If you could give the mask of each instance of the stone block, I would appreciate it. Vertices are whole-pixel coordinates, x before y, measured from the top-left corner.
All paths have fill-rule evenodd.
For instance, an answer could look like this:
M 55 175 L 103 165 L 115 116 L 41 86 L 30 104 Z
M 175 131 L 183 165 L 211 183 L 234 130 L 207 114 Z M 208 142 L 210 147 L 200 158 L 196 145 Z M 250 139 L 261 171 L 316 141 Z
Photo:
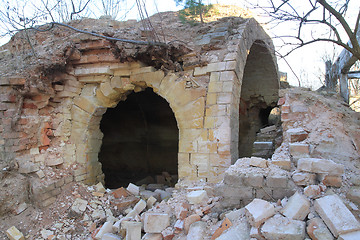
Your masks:
M 254 199 L 252 202 L 245 206 L 246 214 L 248 220 L 252 226 L 258 228 L 262 223 L 275 214 L 275 210 L 274 206 L 270 203 L 264 200 L 260 199 Z
M 209 72 L 213 72 L 224 71 L 226 70 L 226 62 L 219 62 L 215 63 L 209 63 L 207 66 L 207 70 L 205 71 Z
M 76 198 L 73 204 L 72 205 L 71 210 L 70 210 L 73 214 L 77 215 L 81 215 L 86 209 L 87 203 L 88 203 L 87 201 L 80 198 Z
M 112 233 L 113 229 L 113 223 L 109 221 L 110 222 L 105 222 L 96 235 L 95 234 L 95 239 L 99 240 L 102 239 L 103 235 L 106 233 Z
M 291 220 L 278 214 L 271 218 L 267 220 L 261 228 L 261 232 L 263 236 L 267 239 L 272 240 L 282 239 L 283 240 L 301 240 L 305 239 L 305 222 L 297 220 Z
M 290 143 L 289 146 L 289 150 L 290 154 L 294 157 L 308 157 L 309 155 L 309 145 L 304 143 Z
M 5 233 L 6 233 L 7 237 L 11 240 L 25 240 L 25 238 L 23 234 L 14 226 L 10 227 L 12 228 L 7 229 Z
M 202 221 L 199 221 L 192 223 L 190 226 L 188 233 L 186 237 L 187 240 L 203 240 L 206 233 L 207 223 Z
M 244 185 L 244 179 L 245 175 L 243 174 L 238 173 L 233 171 L 226 171 L 224 177 L 224 183 L 230 186 L 238 187 Z
M 264 185 L 264 175 L 260 173 L 249 173 L 244 176 L 244 183 L 246 186 L 259 187 L 263 187 Z
M 132 194 L 136 196 L 140 195 L 139 194 L 139 190 L 141 189 L 137 186 L 131 183 L 130 182 L 126 190 L 130 192 Z
M 140 222 L 127 222 L 126 225 L 126 240 L 139 240 L 141 239 L 141 235 L 142 223 Z
M 157 200 L 155 197 L 151 196 L 147 199 L 147 200 L 146 204 L 148 209 L 152 208 L 155 203 Z
M 310 185 L 315 184 L 316 180 L 316 174 L 303 172 L 297 172 L 292 175 L 292 178 L 295 184 L 298 185 L 302 186 L 306 186 Z
M 273 164 L 285 170 L 290 170 L 291 168 L 291 160 L 289 156 L 278 157 L 274 157 L 274 154 L 272 158 L 271 164 Z
M 288 184 L 288 176 L 284 174 L 275 172 L 270 174 L 266 177 L 266 184 L 268 187 L 277 188 L 286 188 Z
M 19 165 L 18 172 L 20 173 L 24 173 L 26 174 L 35 172 L 39 171 L 40 168 L 39 168 L 38 164 L 29 161 L 27 162 L 18 162 L 18 167 Z
M 345 205 L 342 201 L 339 196 L 335 195 L 329 195 L 315 200 L 314 207 L 316 211 L 324 221 L 334 236 L 337 237 L 341 234 L 344 234 L 355 231 L 360 230 L 360 225 L 358 221 Z
M 297 192 L 292 196 L 291 196 L 289 200 L 285 206 L 281 211 L 282 214 L 287 217 L 291 219 L 298 220 L 304 220 L 309 213 L 310 211 L 310 201 L 303 195 Z
M 52 156 L 50 156 L 46 158 L 45 161 L 45 165 L 48 166 L 56 166 L 62 164 L 64 161 L 62 157 Z
M 324 223 L 318 216 L 307 221 L 307 229 L 306 227 L 307 233 L 311 239 L 322 240 L 330 240 L 334 239 L 333 235 L 331 233 Z
M 359 240 L 360 238 L 360 231 L 354 231 L 356 232 L 352 232 L 344 234 L 339 235 L 338 240 Z
M 340 176 L 333 176 L 325 174 L 318 174 L 317 176 L 319 181 L 323 183 L 326 186 L 337 187 L 341 187 L 342 185 L 342 177 Z
M 344 174 L 344 165 L 335 163 L 334 161 L 325 159 L 313 158 L 302 158 L 298 160 L 298 164 L 297 168 L 301 171 L 317 173 L 322 173 L 331 175 L 335 176 L 339 176 L 343 174 Z
M 198 204 L 204 201 L 208 198 L 205 190 L 199 190 L 197 191 L 192 191 L 188 193 L 186 197 L 190 204 Z
M 201 217 L 199 215 L 195 214 L 189 216 L 184 219 L 184 230 L 185 234 L 188 234 L 188 232 L 190 228 L 190 227 L 193 223 L 201 220 Z
M 147 233 L 161 233 L 161 231 L 162 231 L 170 225 L 170 218 L 169 214 L 163 213 L 145 213 L 144 220 L 144 231 Z
M 253 147 L 254 149 L 258 150 L 258 149 L 262 150 L 267 149 L 265 150 L 273 149 L 273 142 L 254 142 Z
M 290 141 L 291 143 L 298 142 L 305 140 L 308 136 L 308 134 L 304 129 L 300 128 L 293 128 L 295 129 L 290 129 L 285 132 L 289 135 L 290 139 Z
M 266 159 L 257 157 L 251 157 L 249 162 L 250 166 L 263 168 L 267 168 L 268 166 L 268 161 Z

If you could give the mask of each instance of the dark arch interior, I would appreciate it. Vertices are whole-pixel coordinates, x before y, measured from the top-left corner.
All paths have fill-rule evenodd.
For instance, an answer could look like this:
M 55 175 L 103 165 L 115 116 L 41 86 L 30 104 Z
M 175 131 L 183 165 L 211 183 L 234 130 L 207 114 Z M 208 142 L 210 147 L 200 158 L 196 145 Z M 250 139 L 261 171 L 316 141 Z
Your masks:
M 102 169 L 105 175 L 105 185 L 109 188 L 116 188 L 127 185 L 129 183 L 135 183 L 142 179 L 151 177 L 156 180 L 155 176 L 167 172 L 172 175 L 177 175 L 177 165 L 178 143 L 179 133 L 174 114 L 166 100 L 154 93 L 151 87 L 142 92 L 130 94 L 125 101 L 119 102 L 115 108 L 109 108 L 103 116 L 100 126 L 101 130 L 104 134 L 104 137 L 99 155 L 99 159 L 102 164 Z
M 240 96 L 241 96 L 239 108 L 239 142 L 238 147 L 239 157 L 250 157 L 252 154 L 253 144 L 256 139 L 256 134 L 260 129 L 269 125 L 268 118 L 272 108 L 275 106 L 278 98 L 278 94 L 279 84 L 276 64 L 264 42 L 260 41 L 255 41 L 250 49 L 246 62 L 243 78 Z

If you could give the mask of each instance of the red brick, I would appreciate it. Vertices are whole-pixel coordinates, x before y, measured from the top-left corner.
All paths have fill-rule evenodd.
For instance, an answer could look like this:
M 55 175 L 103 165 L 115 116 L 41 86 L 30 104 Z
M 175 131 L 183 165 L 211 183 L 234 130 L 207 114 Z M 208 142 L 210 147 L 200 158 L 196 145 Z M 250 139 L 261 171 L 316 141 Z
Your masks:
M 28 103 L 24 102 L 23 105 L 23 109 L 37 109 L 37 106 L 36 105 L 32 103 Z

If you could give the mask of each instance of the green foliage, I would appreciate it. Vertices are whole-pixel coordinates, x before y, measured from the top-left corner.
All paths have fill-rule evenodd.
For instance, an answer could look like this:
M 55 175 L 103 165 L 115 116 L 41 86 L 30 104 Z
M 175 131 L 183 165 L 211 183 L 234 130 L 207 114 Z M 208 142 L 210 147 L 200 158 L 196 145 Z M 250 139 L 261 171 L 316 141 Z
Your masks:
M 179 5 L 183 5 L 184 9 L 179 12 L 180 14 L 180 20 L 185 22 L 189 22 L 191 24 L 195 26 L 196 22 L 195 18 L 199 17 L 202 24 L 203 22 L 203 18 L 209 11 L 212 7 L 212 5 L 204 5 L 202 1 L 203 0 L 175 0 L 176 4 Z

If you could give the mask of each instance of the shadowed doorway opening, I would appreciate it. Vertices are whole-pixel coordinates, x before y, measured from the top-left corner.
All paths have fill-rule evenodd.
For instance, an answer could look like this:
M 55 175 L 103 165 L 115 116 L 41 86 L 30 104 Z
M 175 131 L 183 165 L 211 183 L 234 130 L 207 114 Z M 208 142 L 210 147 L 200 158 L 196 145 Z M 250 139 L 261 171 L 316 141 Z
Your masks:
M 105 183 L 106 187 L 111 189 L 125 186 L 130 183 L 135 183 L 143 179 L 152 177 L 154 180 L 156 175 L 161 175 L 163 172 L 167 172 L 171 175 L 177 175 L 178 163 L 177 159 L 178 153 L 178 148 L 179 132 L 174 114 L 166 100 L 159 96 L 150 88 L 146 88 L 144 91 L 130 94 L 125 101 L 120 101 L 115 108 L 108 108 L 101 121 L 100 128 L 104 135 L 99 157 L 105 177 Z

